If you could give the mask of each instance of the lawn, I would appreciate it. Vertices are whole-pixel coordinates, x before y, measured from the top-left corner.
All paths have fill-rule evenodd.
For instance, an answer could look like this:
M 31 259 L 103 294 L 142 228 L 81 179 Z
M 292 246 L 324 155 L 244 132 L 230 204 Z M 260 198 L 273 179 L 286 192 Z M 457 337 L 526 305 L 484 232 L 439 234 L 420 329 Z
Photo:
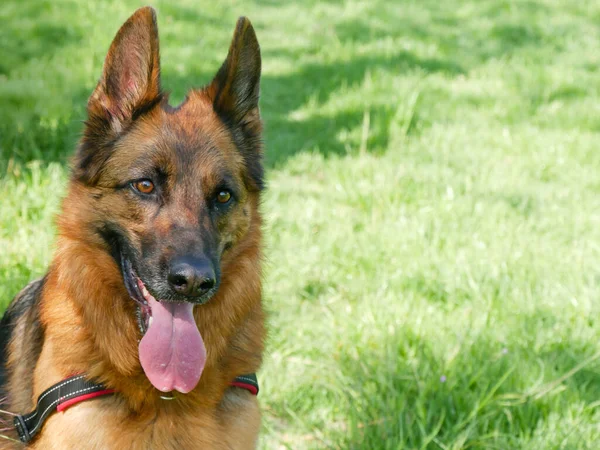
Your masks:
M 237 16 L 246 15 L 253 21 L 263 52 L 262 114 L 265 121 L 269 188 L 263 207 L 267 221 L 265 301 L 270 312 L 270 338 L 260 379 L 263 414 L 262 449 L 596 449 L 600 447 L 600 5 L 597 1 L 378 0 L 277 2 L 271 1 L 153 2 L 159 13 L 164 84 L 177 103 L 189 87 L 207 83 L 224 58 Z M 130 1 L 4 0 L 0 12 L 0 309 L 29 280 L 43 273 L 51 257 L 55 230 L 53 222 L 67 178 L 68 160 L 81 128 L 86 100 L 99 76 L 105 52 L 118 27 L 140 3 Z

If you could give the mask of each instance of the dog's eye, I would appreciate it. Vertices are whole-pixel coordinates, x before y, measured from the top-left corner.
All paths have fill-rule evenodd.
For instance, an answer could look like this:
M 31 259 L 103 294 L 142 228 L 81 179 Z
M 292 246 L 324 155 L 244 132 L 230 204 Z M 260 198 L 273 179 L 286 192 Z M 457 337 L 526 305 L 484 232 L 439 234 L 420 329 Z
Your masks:
M 221 190 L 217 195 L 217 197 L 216 198 L 219 203 L 224 204 L 228 203 L 230 201 L 231 197 L 231 193 L 227 190 Z
M 155 186 L 153 182 L 151 180 L 147 179 L 141 179 L 143 180 L 139 180 L 132 182 L 132 187 L 137 191 L 143 194 L 150 194 L 155 191 Z

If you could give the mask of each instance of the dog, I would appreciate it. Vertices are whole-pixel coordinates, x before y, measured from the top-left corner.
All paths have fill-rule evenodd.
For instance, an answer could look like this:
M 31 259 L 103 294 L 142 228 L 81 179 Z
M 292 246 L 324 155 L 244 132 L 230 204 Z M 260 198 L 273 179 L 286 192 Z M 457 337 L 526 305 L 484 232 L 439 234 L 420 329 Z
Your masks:
M 46 275 L 25 287 L 10 304 L 0 326 L 2 416 L 15 421 L 15 430 L 0 433 L 13 440 L 0 439 L 0 448 L 65 449 L 253 449 L 257 444 L 261 416 L 251 378 L 261 365 L 265 336 L 265 317 L 261 297 L 261 227 L 260 200 L 264 185 L 262 126 L 258 105 L 261 67 L 260 47 L 249 19 L 239 18 L 226 59 L 209 85 L 190 91 L 180 106 L 171 107 L 160 83 L 159 39 L 155 10 L 146 6 L 136 11 L 121 27 L 108 50 L 100 80 L 87 103 L 87 120 L 73 159 L 67 193 L 58 216 L 56 250 Z

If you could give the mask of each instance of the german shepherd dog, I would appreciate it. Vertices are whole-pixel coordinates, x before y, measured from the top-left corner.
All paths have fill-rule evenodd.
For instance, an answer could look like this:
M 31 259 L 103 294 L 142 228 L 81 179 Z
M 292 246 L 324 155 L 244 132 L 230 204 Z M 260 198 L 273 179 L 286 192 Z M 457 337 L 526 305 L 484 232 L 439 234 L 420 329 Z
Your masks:
M 147 6 L 136 11 L 119 30 L 108 51 L 100 80 L 87 105 L 88 118 L 73 161 L 68 190 L 59 215 L 56 251 L 46 276 L 24 287 L 8 308 L 1 323 L 0 344 L 3 351 L 0 385 L 3 410 L 19 414 L 31 411 L 42 392 L 77 373 L 100 383 L 115 394 L 98 397 L 50 415 L 27 449 L 255 449 L 260 425 L 258 402 L 250 391 L 230 385 L 238 375 L 255 373 L 261 364 L 265 332 L 261 292 L 261 220 L 259 205 L 263 182 L 261 123 L 259 112 L 260 51 L 255 33 L 247 18 L 239 18 L 226 60 L 208 86 L 190 91 L 181 106 L 171 107 L 160 85 L 159 44 L 155 11 Z M 20 442 L 0 439 L 0 448 L 24 448 Z

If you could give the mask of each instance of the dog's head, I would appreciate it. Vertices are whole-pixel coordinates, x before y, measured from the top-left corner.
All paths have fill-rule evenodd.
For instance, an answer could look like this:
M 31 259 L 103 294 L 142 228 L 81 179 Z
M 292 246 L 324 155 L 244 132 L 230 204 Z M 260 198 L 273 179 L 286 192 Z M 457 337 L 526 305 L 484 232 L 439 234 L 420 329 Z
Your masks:
M 147 375 L 156 387 L 166 391 L 174 388 L 186 392 L 195 386 L 199 375 L 193 365 L 203 365 L 203 361 L 192 361 L 205 351 L 191 327 L 193 306 L 208 302 L 219 289 L 223 266 L 243 248 L 257 222 L 258 195 L 263 186 L 261 124 L 258 105 L 261 64 L 259 46 L 252 26 L 246 18 L 239 19 L 226 60 L 209 86 L 189 92 L 185 101 L 176 108 L 170 106 L 161 90 L 158 33 L 154 10 L 142 7 L 117 32 L 105 61 L 102 76 L 88 103 L 88 120 L 74 161 L 73 182 L 83 186 L 94 211 L 90 225 L 120 266 L 125 286 L 138 305 L 138 322 L 144 337 L 140 346 L 140 359 Z M 161 366 L 174 358 L 182 360 L 183 367 L 165 374 Z M 149 350 L 142 352 L 145 340 Z

